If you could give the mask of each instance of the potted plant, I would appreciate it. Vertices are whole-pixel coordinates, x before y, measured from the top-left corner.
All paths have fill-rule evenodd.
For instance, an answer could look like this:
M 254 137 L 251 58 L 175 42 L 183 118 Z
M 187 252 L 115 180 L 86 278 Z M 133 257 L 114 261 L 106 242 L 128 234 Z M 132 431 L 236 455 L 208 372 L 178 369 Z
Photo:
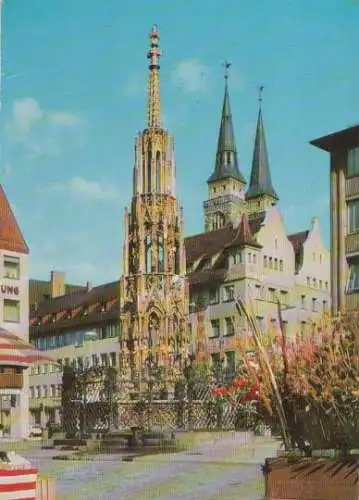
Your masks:
M 254 316 L 239 299 L 236 306 L 246 318 L 251 332 L 256 355 L 250 362 L 243 351 L 242 361 L 247 373 L 257 381 L 260 408 L 268 423 L 280 433 L 284 448 L 280 456 L 268 458 L 263 468 L 267 500 L 295 498 L 299 500 L 319 499 L 358 499 L 359 493 L 358 456 L 351 453 L 351 449 L 359 447 L 359 350 L 355 323 L 342 319 L 334 323 L 326 319 L 319 334 L 303 340 L 290 341 L 285 337 L 284 327 L 280 328 L 278 341 L 265 342 L 269 339 L 260 330 Z M 282 327 L 281 311 L 278 303 L 279 323 Z

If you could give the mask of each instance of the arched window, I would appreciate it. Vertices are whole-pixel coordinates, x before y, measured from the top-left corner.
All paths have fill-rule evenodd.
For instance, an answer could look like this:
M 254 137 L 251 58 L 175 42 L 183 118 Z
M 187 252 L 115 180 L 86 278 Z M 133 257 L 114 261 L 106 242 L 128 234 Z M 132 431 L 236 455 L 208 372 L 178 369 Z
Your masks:
M 152 150 L 151 145 L 150 143 L 148 147 L 147 166 L 147 192 L 151 192 L 152 190 Z
M 160 235 L 158 237 L 158 272 L 163 272 L 164 268 L 164 254 L 163 237 L 164 236 Z
M 148 327 L 148 344 L 149 348 L 150 348 L 157 345 L 159 332 L 159 326 L 160 324 L 158 316 L 154 313 L 151 313 L 149 318 Z
M 145 251 L 146 263 L 145 261 L 146 269 L 146 273 L 151 273 L 152 259 L 152 241 L 151 236 L 147 235 L 145 239 Z
M 180 246 L 178 241 L 176 239 L 175 248 L 175 274 L 180 274 Z
M 156 192 L 159 193 L 161 192 L 161 155 L 159 151 L 157 151 L 156 156 Z

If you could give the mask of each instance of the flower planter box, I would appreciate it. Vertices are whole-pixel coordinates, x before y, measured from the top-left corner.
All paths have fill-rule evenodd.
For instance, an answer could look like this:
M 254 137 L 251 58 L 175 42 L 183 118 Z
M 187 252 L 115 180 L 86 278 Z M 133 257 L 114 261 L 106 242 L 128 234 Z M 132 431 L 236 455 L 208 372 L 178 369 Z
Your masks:
M 306 458 L 302 457 L 291 457 L 267 458 L 263 467 L 263 473 L 265 477 L 265 500 L 359 500 L 359 460 L 357 455 L 352 455 L 344 458 L 336 459 L 317 457 Z

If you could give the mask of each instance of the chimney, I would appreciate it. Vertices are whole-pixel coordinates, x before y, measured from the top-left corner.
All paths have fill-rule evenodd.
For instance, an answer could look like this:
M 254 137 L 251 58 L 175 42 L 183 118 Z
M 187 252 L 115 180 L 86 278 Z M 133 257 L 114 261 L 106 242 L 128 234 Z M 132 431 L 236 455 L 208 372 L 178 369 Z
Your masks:
M 92 290 L 93 286 L 91 282 L 87 281 L 86 284 L 86 288 L 87 292 L 90 292 Z
M 55 298 L 61 296 L 65 294 L 65 273 L 58 271 L 51 271 L 50 288 L 50 292 L 51 298 Z
M 312 230 L 314 231 L 319 229 L 319 222 L 318 217 L 314 216 L 313 216 L 311 220 Z

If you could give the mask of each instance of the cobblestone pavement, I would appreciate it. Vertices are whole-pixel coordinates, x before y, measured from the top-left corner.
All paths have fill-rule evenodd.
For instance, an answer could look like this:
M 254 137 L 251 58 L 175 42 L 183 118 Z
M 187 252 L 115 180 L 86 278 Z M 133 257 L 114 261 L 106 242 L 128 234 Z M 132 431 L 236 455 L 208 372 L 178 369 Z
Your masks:
M 59 453 L 52 450 L 29 450 L 23 453 L 35 466 L 39 467 L 42 475 L 48 474 L 56 477 L 58 499 L 77 500 L 197 500 L 261 500 L 263 496 L 263 481 L 260 467 L 265 457 L 274 455 L 279 443 L 267 438 L 255 438 L 251 442 L 244 433 L 234 433 L 217 440 L 215 443 L 199 445 L 190 452 L 156 455 L 138 458 L 133 462 L 121 462 L 121 455 L 101 455 L 92 461 L 71 462 L 51 460 L 52 456 Z

